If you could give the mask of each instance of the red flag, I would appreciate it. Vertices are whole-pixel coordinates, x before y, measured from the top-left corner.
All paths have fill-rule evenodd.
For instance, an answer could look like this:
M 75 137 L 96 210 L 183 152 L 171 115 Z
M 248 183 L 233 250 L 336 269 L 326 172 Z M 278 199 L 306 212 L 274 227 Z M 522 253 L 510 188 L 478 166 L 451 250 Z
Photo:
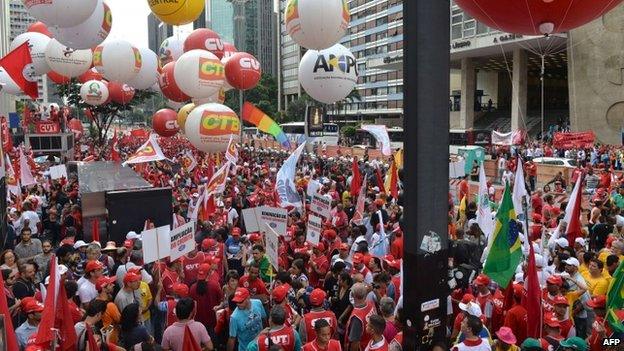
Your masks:
M 193 336 L 191 331 L 188 325 L 186 325 L 185 328 L 182 347 L 182 350 L 189 351 L 200 351 L 202 350 L 200 346 Z
M 7 350 L 18 350 L 18 345 L 14 327 L 13 327 L 7 303 L 7 300 L 4 287 L 4 282 L 1 273 L 0 275 L 0 293 L 0 313 L 4 316 L 9 316 L 6 318 L 4 318 L 4 328 L 6 331 L 6 344 Z
M 64 282 L 62 280 L 59 285 L 58 301 L 56 315 L 56 327 L 59 332 L 59 343 L 62 351 L 70 350 L 74 350 L 77 343 L 77 337 L 74 326 L 71 307 L 68 300 L 64 286 Z
M 581 210 L 582 182 L 581 176 L 579 176 L 572 193 L 570 197 L 570 201 L 566 208 L 566 213 L 564 219 L 567 223 L 566 231 L 565 233 L 567 237 L 568 241 L 570 247 L 574 247 L 576 238 L 581 236 L 581 224 L 580 220 Z
M 8 153 L 12 151 L 13 147 L 13 141 L 7 121 L 5 116 L 1 116 L 0 119 L 0 132 L 2 140 L 2 147 L 5 153 Z
M 57 272 L 57 262 L 56 257 L 53 253 L 50 262 L 50 272 L 49 274 L 50 278 L 44 305 L 47 307 L 42 311 L 41 320 L 39 325 L 35 343 L 42 346 L 47 346 L 51 344 L 55 337 L 55 334 L 53 330 L 55 327 L 55 320 L 57 293 L 56 293 L 59 289 L 59 284 Z
M 380 170 L 377 166 L 375 169 L 376 174 L 376 178 L 380 193 L 384 193 L 386 192 L 385 190 L 383 178 Z
M 98 346 L 94 336 L 92 326 L 86 324 L 85 326 L 86 328 L 86 332 L 88 349 L 91 351 L 96 351 L 100 349 Z
M 28 42 L 25 42 L 0 59 L 0 65 L 10 77 L 20 88 L 23 92 L 34 100 L 36 100 L 39 96 L 37 81 L 32 70 L 32 59 Z M 26 67 L 30 64 L 30 68 Z
M 522 299 L 522 304 L 527 311 L 527 321 L 528 327 L 527 336 L 533 338 L 540 338 L 541 336 L 543 316 L 542 315 L 542 309 L 541 292 L 536 265 L 533 245 L 529 244 L 529 258 L 525 288 L 527 292 L 526 296 Z
M 398 170 L 395 162 L 393 157 L 391 162 L 391 166 L 387 175 L 386 184 L 386 188 L 388 188 L 390 192 L 390 194 L 394 199 L 398 199 Z
M 197 204 L 197 206 L 201 206 L 199 209 L 199 213 L 198 217 L 203 221 L 208 221 L 211 215 L 215 213 L 216 211 L 216 207 L 213 195 L 209 195 L 208 200 L 201 201 L 203 202 Z M 205 193 L 204 196 L 208 196 Z
M 350 186 L 350 193 L 352 197 L 357 196 L 360 190 L 361 184 L 361 175 L 359 170 L 359 166 L 357 157 L 354 157 L 352 165 L 352 174 L 353 174 Z
M 93 218 L 92 221 L 92 241 L 100 242 L 100 238 L 99 227 L 100 226 L 99 219 L 97 218 Z
M 29 126 L 32 121 L 31 120 L 31 111 L 29 106 L 27 105 L 29 104 L 25 104 L 23 108 L 23 112 L 22 127 L 25 129 Z
M 119 152 L 119 148 L 117 134 L 117 133 L 116 129 L 112 139 L 111 150 L 111 160 L 114 162 L 121 162 L 121 158 Z

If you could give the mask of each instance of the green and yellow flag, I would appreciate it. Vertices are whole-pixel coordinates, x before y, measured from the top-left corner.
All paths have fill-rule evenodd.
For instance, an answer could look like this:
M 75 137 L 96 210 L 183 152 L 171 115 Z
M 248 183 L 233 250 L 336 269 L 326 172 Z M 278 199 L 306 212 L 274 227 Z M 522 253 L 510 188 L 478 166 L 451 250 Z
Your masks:
M 502 288 L 506 288 L 509 283 L 515 274 L 516 269 L 522 259 L 522 253 L 519 232 L 520 225 L 516 220 L 516 216 L 509 186 L 507 183 L 505 189 L 501 203 L 496 215 L 495 227 L 493 233 L 494 236 L 489 247 L 489 251 L 483 271 L 486 274 Z
M 616 270 L 611 281 L 607 295 L 607 314 L 606 318 L 613 331 L 619 333 L 624 333 L 624 326 L 615 313 L 615 311 L 624 308 L 624 261 L 622 261 Z

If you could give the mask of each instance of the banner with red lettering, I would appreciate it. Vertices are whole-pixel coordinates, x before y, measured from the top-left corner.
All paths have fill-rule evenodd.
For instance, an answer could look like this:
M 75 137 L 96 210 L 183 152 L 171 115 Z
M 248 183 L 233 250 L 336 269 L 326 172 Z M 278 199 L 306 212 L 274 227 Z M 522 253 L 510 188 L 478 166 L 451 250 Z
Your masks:
M 36 133 L 39 134 L 55 134 L 60 133 L 60 126 L 58 122 L 36 122 L 35 127 Z
M 554 133 L 553 140 L 553 147 L 563 149 L 582 148 L 587 148 L 592 147 L 595 141 L 595 136 L 593 131 L 585 131 L 583 132 L 560 132 Z

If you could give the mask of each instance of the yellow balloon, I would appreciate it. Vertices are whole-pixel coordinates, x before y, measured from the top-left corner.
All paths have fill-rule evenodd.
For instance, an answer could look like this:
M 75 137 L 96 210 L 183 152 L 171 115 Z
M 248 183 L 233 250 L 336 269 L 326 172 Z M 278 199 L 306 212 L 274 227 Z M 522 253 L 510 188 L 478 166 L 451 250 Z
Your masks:
M 184 133 L 185 130 L 184 127 L 188 116 L 196 106 L 195 104 L 191 103 L 188 104 L 184 106 L 178 111 L 177 120 L 179 127 L 180 132 Z
M 172 25 L 182 25 L 190 23 L 197 19 L 204 9 L 205 4 L 205 0 L 147 0 L 151 11 L 163 22 Z

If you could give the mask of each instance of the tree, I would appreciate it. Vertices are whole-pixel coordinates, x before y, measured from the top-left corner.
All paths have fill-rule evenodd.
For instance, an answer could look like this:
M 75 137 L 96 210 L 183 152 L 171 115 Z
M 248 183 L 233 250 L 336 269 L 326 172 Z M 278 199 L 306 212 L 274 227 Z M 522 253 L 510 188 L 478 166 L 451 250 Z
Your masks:
M 255 88 L 243 92 L 244 100 L 250 102 L 260 109 L 265 113 L 271 117 L 277 117 L 278 94 L 277 83 L 274 77 L 268 74 L 262 74 L 261 80 Z M 239 91 L 234 89 L 227 92 L 226 95 L 225 105 L 233 109 L 236 113 L 240 115 Z
M 56 86 L 56 95 L 66 100 L 68 105 L 77 109 L 80 111 L 85 110 L 90 110 L 92 117 L 92 125 L 94 129 L 94 139 L 95 145 L 99 147 L 101 157 L 105 153 L 106 137 L 108 131 L 115 118 L 120 117 L 120 112 L 131 111 L 136 107 L 143 104 L 146 100 L 152 98 L 156 93 L 152 91 L 144 90 L 136 90 L 134 97 L 129 103 L 125 105 L 111 102 L 98 106 L 92 106 L 85 103 L 80 96 L 80 91 L 81 85 L 75 78 L 68 84 L 60 84 Z
M 288 105 L 282 122 L 304 121 L 305 117 L 306 109 L 307 106 L 311 101 L 310 97 L 306 94 L 303 94 L 295 100 L 289 103 Z

